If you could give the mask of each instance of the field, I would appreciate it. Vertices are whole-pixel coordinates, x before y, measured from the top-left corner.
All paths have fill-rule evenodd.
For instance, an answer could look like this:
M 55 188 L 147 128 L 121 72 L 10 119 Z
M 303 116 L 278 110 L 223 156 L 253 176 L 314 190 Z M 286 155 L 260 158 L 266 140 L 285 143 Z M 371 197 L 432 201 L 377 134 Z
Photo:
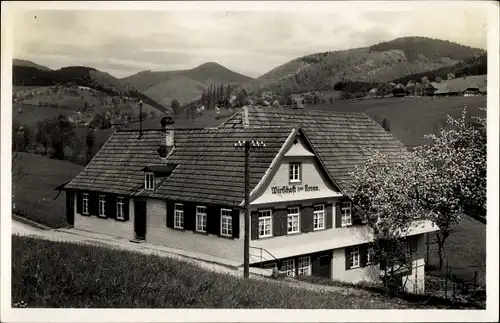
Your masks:
M 112 97 L 107 94 L 89 88 L 83 87 L 49 86 L 51 87 L 14 86 L 13 92 L 17 100 L 13 105 L 13 118 L 23 124 L 34 125 L 38 121 L 55 117 L 60 113 L 66 116 L 72 115 L 79 111 L 83 111 L 86 105 L 96 112 L 104 112 L 116 109 L 123 113 L 130 113 L 136 117 L 139 112 L 136 99 L 132 99 L 125 97 Z M 142 110 L 149 115 L 153 111 L 157 116 L 164 113 L 145 103 Z M 51 104 L 57 104 L 57 107 L 51 107 L 45 106 L 46 103 Z M 19 106 L 23 109 L 23 113 L 18 113 Z
M 13 120 L 17 121 L 21 124 L 34 127 L 37 123 L 39 121 L 46 119 L 51 119 L 56 117 L 60 114 L 67 116 L 73 115 L 76 112 L 66 108 L 45 107 L 41 107 L 36 105 L 20 104 L 13 103 L 13 109 L 12 114 Z M 23 112 L 21 113 L 18 112 L 18 108 L 22 108 Z
M 65 225 L 65 194 L 63 193 L 55 200 L 52 199 L 59 193 L 54 189 L 65 182 L 70 180 L 82 170 L 81 166 L 65 161 L 56 160 L 38 155 L 23 153 L 19 153 L 19 163 L 23 172 L 23 176 L 14 182 L 12 189 L 15 206 L 14 212 L 31 220 L 53 227 L 60 227 Z
M 486 226 L 483 224 L 469 217 L 465 216 L 459 225 L 455 227 L 453 232 L 445 243 L 445 251 L 444 253 L 446 260 L 449 264 L 452 273 L 463 279 L 472 280 L 474 276 L 474 272 L 478 272 L 478 283 L 484 286 L 486 282 Z M 430 265 L 435 268 L 438 268 L 439 262 L 437 251 L 437 245 L 430 245 Z M 437 274 L 440 270 L 434 269 L 429 273 Z
M 387 297 L 374 293 L 347 296 L 339 292 L 322 292 L 295 288 L 288 286 L 282 282 L 270 280 L 247 280 L 229 275 L 204 270 L 196 265 L 172 259 L 95 246 L 46 241 L 28 237 L 12 236 L 12 304 L 23 302 L 29 307 L 74 308 L 267 308 L 347 309 L 372 308 L 429 308 L 427 306 Z
M 375 120 L 380 122 L 385 118 L 389 119 L 390 123 L 391 131 L 393 135 L 407 146 L 410 147 L 425 144 L 424 135 L 437 132 L 445 123 L 447 113 L 453 117 L 458 117 L 462 111 L 465 104 L 468 108 L 468 113 L 474 116 L 485 115 L 485 112 L 480 111 L 478 108 L 486 108 L 486 96 L 477 96 L 475 97 L 419 97 L 413 98 L 409 97 L 401 98 L 370 99 L 358 100 L 340 100 L 332 103 L 328 103 L 313 105 L 307 105 L 305 109 L 316 109 L 328 111 L 351 112 L 360 112 L 366 114 Z

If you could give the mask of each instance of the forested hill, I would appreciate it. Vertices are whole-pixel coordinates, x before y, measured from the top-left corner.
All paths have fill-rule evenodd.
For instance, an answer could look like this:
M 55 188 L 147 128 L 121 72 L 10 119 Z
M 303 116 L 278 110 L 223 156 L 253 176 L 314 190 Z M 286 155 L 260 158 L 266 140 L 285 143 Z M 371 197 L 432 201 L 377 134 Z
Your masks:
M 304 56 L 293 60 L 274 69 L 243 86 L 250 93 L 268 90 L 281 94 L 285 92 L 298 93 L 319 90 L 333 90 L 338 82 L 362 82 L 368 84 L 372 84 L 388 82 L 407 76 L 453 66 L 459 62 L 487 54 L 484 50 L 470 47 L 448 41 L 421 37 L 405 37 L 367 47 L 319 53 Z

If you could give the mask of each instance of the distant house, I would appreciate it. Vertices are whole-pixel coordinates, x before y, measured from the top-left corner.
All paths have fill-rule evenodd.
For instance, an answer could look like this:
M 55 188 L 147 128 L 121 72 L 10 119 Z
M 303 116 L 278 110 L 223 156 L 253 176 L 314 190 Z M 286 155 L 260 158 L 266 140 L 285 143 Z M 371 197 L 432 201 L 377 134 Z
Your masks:
M 240 110 L 217 128 L 195 129 L 173 129 L 166 126 L 141 132 L 118 130 L 112 135 L 81 173 L 65 185 L 67 223 L 77 229 L 121 237 L 217 257 L 238 266 L 243 266 L 245 221 L 244 202 L 244 154 L 234 146 L 240 140 L 263 141 L 266 145 L 250 158 L 250 262 L 251 266 L 277 270 L 287 276 L 321 276 L 331 279 L 352 282 L 379 280 L 382 272 L 379 266 L 371 264 L 367 251 L 373 238 L 362 218 L 356 212 L 347 196 L 353 180 L 349 172 L 364 161 L 364 149 L 383 147 L 385 153 L 401 154 L 406 148 L 388 132 L 364 114 L 254 107 L 248 107 Z M 412 258 L 411 269 L 398 273 L 397 278 L 409 291 L 420 292 L 424 291 L 424 272 L 425 234 L 438 230 L 428 221 L 416 220 L 405 240 L 408 244 L 408 255 Z
M 485 75 L 478 75 L 476 76 L 471 76 L 460 78 L 456 78 L 451 80 L 447 80 L 439 83 L 439 89 L 433 93 L 434 95 L 443 96 L 460 95 L 467 96 L 473 96 L 481 94 L 481 89 L 485 88 L 487 79 Z
M 403 84 L 399 83 L 401 84 L 397 84 L 396 87 L 393 88 L 392 91 L 394 97 L 402 97 L 406 96 L 407 92 L 407 91 L 406 87 Z
M 427 96 L 431 96 L 435 94 L 435 92 L 442 88 L 443 88 L 439 83 L 435 82 L 430 82 L 426 84 L 425 85 L 423 88 L 423 92 L 422 90 L 423 95 Z

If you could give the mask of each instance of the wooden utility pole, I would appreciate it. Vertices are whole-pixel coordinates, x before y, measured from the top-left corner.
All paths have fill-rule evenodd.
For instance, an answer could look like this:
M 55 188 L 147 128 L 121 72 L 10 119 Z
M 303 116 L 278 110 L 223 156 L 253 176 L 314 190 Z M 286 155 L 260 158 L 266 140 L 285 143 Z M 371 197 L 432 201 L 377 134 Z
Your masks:
M 245 165 L 244 163 L 245 171 L 245 224 L 244 247 L 244 278 L 249 278 L 249 255 L 250 233 L 250 213 L 249 206 L 250 184 L 249 156 L 250 152 L 250 142 L 245 140 Z
M 244 146 L 244 159 L 245 195 L 244 207 L 245 209 L 245 215 L 244 248 L 244 278 L 249 278 L 249 260 L 250 252 L 249 254 L 250 244 L 250 206 L 249 208 L 250 200 L 250 173 L 249 160 L 251 149 L 257 149 L 265 147 L 265 143 L 262 141 L 255 141 L 239 141 L 235 143 L 235 147 L 240 147 Z

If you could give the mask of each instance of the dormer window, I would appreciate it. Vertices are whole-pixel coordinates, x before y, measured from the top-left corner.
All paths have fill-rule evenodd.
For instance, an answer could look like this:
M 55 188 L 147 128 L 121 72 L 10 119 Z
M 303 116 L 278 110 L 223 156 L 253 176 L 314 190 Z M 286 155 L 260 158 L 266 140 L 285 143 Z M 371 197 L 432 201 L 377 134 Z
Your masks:
M 300 163 L 290 163 L 289 166 L 289 181 L 292 182 L 300 182 L 301 180 L 301 167 Z
M 154 173 L 152 172 L 146 172 L 145 175 L 145 189 L 148 190 L 154 190 L 154 182 L 155 184 Z

